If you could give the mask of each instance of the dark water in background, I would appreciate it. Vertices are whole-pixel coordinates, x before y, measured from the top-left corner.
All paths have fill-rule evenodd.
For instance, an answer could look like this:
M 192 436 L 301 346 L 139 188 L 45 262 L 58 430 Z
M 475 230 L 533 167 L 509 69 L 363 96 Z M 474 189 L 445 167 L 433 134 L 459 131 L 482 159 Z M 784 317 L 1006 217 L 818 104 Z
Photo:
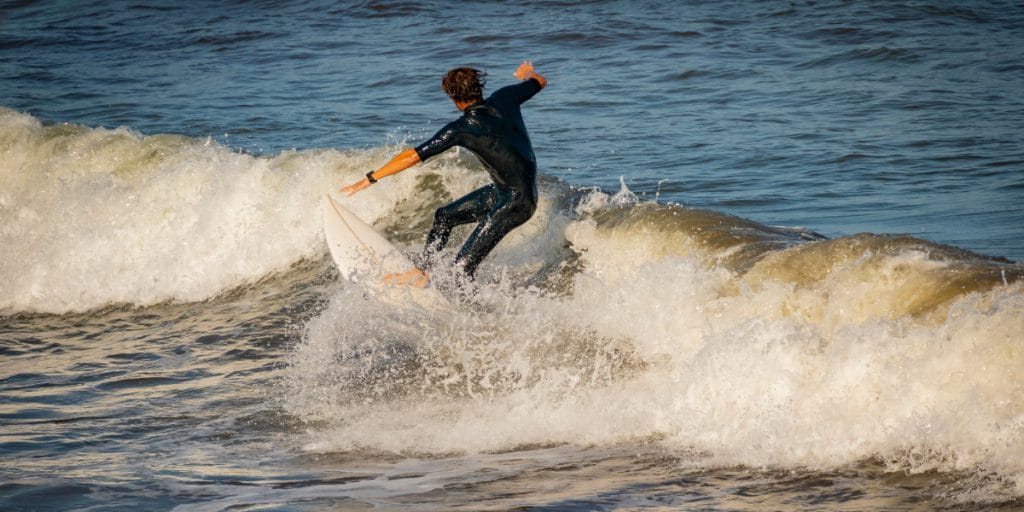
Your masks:
M 512 2 L 198 2 L 6 2 L 0 8 L 0 508 L 13 510 L 432 509 L 553 509 L 852 510 L 1015 509 L 1024 493 L 1024 294 L 1020 261 L 1024 256 L 1024 8 L 1013 2 Z M 489 70 L 491 87 L 504 85 L 521 59 L 532 59 L 551 84 L 524 108 L 543 176 L 541 210 L 488 259 L 473 306 L 464 311 L 395 310 L 336 277 L 320 233 L 318 197 L 381 164 L 400 147 L 424 139 L 457 113 L 437 86 L 445 69 L 468 64 Z M 353 209 L 411 250 L 421 243 L 433 207 L 484 182 L 478 163 L 461 152 L 389 180 L 352 200 Z
M 1024 157 L 1019 134 L 1024 125 L 1023 12 L 1017 2 L 792 2 L 597 2 L 461 3 L 456 9 L 442 2 L 294 2 L 290 8 L 262 2 L 201 2 L 186 7 L 177 3 L 44 2 L 24 7 L 6 7 L 2 35 L 2 105 L 51 121 L 214 138 L 230 147 L 268 155 L 287 149 L 378 147 L 397 138 L 423 139 L 456 113 L 438 89 L 439 76 L 450 67 L 469 64 L 490 70 L 494 86 L 507 83 L 520 59 L 532 58 L 554 84 L 528 111 L 542 170 L 577 185 L 615 188 L 621 175 L 635 191 L 654 193 L 660 180 L 663 199 L 734 214 L 768 224 L 805 226 L 831 236 L 863 232 L 908 234 L 1014 260 L 1024 257 L 1020 226 L 1024 224 Z

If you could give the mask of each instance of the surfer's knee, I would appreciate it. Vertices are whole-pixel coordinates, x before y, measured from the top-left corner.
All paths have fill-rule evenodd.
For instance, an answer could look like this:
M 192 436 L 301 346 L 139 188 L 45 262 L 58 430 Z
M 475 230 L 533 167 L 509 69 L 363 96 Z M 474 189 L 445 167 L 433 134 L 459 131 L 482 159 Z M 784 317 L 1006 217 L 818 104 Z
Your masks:
M 452 215 L 449 211 L 447 207 L 441 207 L 434 211 L 434 219 L 435 225 L 452 226 Z
M 536 210 L 536 204 L 531 202 L 524 201 L 509 206 L 503 209 L 495 216 L 495 220 L 500 230 L 506 233 L 526 223 L 534 214 Z

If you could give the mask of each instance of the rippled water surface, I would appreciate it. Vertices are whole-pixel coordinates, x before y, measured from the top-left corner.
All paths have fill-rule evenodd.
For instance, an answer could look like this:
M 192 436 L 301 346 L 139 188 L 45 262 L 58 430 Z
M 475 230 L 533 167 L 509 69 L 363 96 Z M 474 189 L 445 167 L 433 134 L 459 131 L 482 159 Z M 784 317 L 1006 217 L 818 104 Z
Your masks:
M 10 2 L 0 5 L 0 365 L 0 510 L 70 510 L 1016 510 L 1024 494 L 1024 230 L 1024 9 L 1017 2 L 462 2 L 406 2 Z M 551 84 L 523 107 L 541 172 L 541 204 L 535 217 L 504 241 L 481 267 L 479 282 L 451 305 L 394 305 L 338 275 L 323 243 L 319 198 L 431 135 L 458 113 L 438 88 L 441 74 L 459 64 L 485 68 L 490 90 L 515 81 L 511 73 L 522 59 L 531 59 Z M 350 208 L 410 253 L 422 245 L 434 208 L 487 182 L 480 163 L 466 151 L 449 153 L 345 201 Z
M 1014 259 L 1024 258 L 1019 227 L 1024 223 L 1021 143 L 1024 15 L 1016 2 L 975 3 L 970 8 L 944 2 L 893 5 L 889 2 L 678 2 L 512 3 L 472 2 L 455 9 L 442 2 L 308 2 L 286 7 L 246 2 L 194 6 L 85 3 L 72 10 L 45 3 L 5 9 L 2 104 L 52 121 L 128 127 L 144 133 L 176 133 L 213 138 L 235 148 L 267 154 L 290 148 L 361 148 L 425 137 L 456 113 L 438 89 L 438 77 L 453 65 L 477 65 L 491 72 L 494 86 L 507 83 L 518 60 L 532 58 L 554 83 L 527 112 L 542 170 L 578 185 L 614 187 L 622 174 L 633 188 L 672 200 L 734 213 L 766 223 L 806 226 L 831 235 L 865 232 L 906 233 Z

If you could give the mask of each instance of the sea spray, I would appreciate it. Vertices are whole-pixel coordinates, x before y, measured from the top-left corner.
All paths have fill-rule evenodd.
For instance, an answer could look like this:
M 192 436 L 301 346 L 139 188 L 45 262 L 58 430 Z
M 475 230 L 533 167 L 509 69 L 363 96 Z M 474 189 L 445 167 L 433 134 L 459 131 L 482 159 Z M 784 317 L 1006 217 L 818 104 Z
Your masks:
M 618 205 L 595 191 L 577 197 L 576 217 L 565 221 L 564 234 L 577 262 L 563 267 L 572 284 L 566 294 L 554 294 L 499 279 L 481 283 L 477 302 L 445 315 L 389 309 L 387 315 L 349 285 L 341 285 L 328 311 L 310 323 L 292 361 L 288 410 L 318 424 L 306 446 L 312 451 L 368 450 L 410 454 L 480 453 L 565 444 L 608 446 L 637 442 L 653 443 L 712 467 L 726 465 L 827 470 L 878 460 L 890 471 L 968 472 L 979 476 L 965 493 L 997 499 L 1022 494 L 1024 447 L 1022 387 L 1024 294 L 1019 266 L 914 240 L 868 235 L 828 242 L 801 230 L 770 228 L 722 215 L 716 225 L 706 223 L 709 214 L 672 205 L 637 203 Z
M 145 136 L 124 128 L 92 128 L 63 124 L 46 126 L 30 115 L 0 109 L 0 220 L 0 280 L 5 284 L 0 311 L 66 312 L 87 310 L 119 303 L 142 306 L 168 301 L 202 301 L 287 268 L 304 259 L 320 258 L 325 252 L 318 206 L 320 197 L 355 179 L 387 159 L 393 148 L 352 151 L 321 150 L 287 151 L 265 157 L 239 153 L 210 140 L 170 135 Z M 370 222 L 411 209 L 418 213 L 439 199 L 421 184 L 434 181 L 441 190 L 453 174 L 464 177 L 469 171 L 443 158 L 415 174 L 394 179 L 360 195 L 356 208 Z M 438 179 L 436 169 L 454 167 Z

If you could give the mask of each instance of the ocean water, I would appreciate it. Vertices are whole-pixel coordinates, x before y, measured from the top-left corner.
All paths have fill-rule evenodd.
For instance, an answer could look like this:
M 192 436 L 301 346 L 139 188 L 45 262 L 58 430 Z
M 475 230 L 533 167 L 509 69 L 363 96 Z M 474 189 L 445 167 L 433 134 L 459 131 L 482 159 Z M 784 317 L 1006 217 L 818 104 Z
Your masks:
M 1024 505 L 1024 8 L 1018 2 L 563 2 L 5 2 L 0 8 L 0 510 L 1018 510 Z M 427 137 L 458 113 L 438 87 L 448 68 L 471 64 L 489 71 L 489 90 L 514 81 L 512 70 L 529 58 L 551 83 L 523 107 L 540 165 L 541 203 L 535 218 L 505 239 L 480 268 L 478 281 L 454 307 L 386 304 L 360 283 L 341 280 L 326 250 L 319 199 Z M 468 151 L 453 151 L 342 201 L 406 251 L 419 250 L 436 207 L 487 182 L 486 172 Z

